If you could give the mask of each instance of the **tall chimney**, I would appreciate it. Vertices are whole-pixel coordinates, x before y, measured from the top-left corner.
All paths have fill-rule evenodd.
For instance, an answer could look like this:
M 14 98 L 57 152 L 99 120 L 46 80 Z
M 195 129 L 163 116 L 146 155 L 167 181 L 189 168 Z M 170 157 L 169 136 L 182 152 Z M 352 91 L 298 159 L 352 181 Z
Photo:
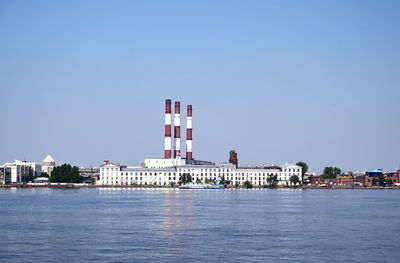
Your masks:
M 237 152 L 236 154 L 235 150 L 231 150 L 230 152 L 229 163 L 232 163 L 237 169 L 238 167 L 238 163 Z
M 164 158 L 168 159 L 171 158 L 172 143 L 171 138 L 171 100 L 169 99 L 166 100 L 165 117 L 165 144 L 164 151 L 165 149 Z
M 192 152 L 192 105 L 187 105 L 187 119 L 186 126 L 187 130 L 186 139 L 186 159 L 191 160 L 193 159 Z
M 174 133 L 175 143 L 174 154 L 174 158 L 180 156 L 180 103 L 181 102 L 177 101 L 175 103 L 174 123 Z

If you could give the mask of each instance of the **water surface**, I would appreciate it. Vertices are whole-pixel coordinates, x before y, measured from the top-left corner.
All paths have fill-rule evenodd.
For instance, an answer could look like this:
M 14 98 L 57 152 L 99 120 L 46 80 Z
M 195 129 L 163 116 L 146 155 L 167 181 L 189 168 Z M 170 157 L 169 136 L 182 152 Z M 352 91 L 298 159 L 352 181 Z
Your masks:
M 394 190 L 192 190 L 166 189 L 15 189 L 0 189 L 0 262 L 222 262 L 400 262 L 400 191 Z

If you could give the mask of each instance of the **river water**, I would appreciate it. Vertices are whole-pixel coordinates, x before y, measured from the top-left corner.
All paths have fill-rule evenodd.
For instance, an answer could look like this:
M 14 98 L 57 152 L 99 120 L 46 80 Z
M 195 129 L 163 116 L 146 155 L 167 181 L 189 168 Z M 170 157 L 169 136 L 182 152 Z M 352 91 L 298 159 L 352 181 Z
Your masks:
M 0 262 L 222 262 L 400 262 L 400 190 L 272 190 L 266 189 L 254 190 L 190 190 L 168 189 L 16 189 L 0 189 Z

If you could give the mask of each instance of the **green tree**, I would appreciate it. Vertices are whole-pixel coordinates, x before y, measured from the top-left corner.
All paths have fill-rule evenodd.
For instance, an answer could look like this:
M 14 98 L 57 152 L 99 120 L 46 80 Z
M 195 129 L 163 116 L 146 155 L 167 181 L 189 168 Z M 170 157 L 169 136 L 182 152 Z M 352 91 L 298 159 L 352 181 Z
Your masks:
M 33 169 L 29 169 L 29 171 L 28 175 L 23 178 L 23 181 L 29 182 L 33 182 L 35 178 L 36 180 L 37 176 L 37 172 L 32 170 Z
M 207 184 L 215 184 L 215 180 L 213 179 L 209 179 L 207 178 L 203 181 Z
M 196 184 L 201 184 L 202 183 L 200 178 L 197 178 L 196 180 Z
M 69 164 L 64 163 L 60 166 L 56 166 L 53 170 L 49 179 L 50 182 L 74 183 L 78 183 L 82 182 L 83 178 L 79 174 L 79 169 L 77 166 L 73 166 L 73 167 Z
M 374 178 L 372 180 L 372 185 L 375 186 L 378 184 L 378 179 Z
M 249 189 L 250 188 L 252 188 L 252 185 L 250 181 L 245 181 L 244 186 L 245 184 L 245 187 Z
M 192 178 L 190 174 L 188 173 L 184 173 L 180 176 L 179 181 L 179 185 L 183 185 L 188 183 L 191 182 L 192 182 Z
M 386 184 L 390 186 L 393 185 L 393 180 L 389 178 L 390 179 L 386 179 Z
M 386 180 L 383 174 L 381 172 L 379 175 L 378 182 L 380 186 L 385 186 Z
M 336 167 L 325 167 L 323 173 L 322 177 L 323 176 L 325 178 L 332 179 L 336 178 L 337 173 L 338 174 L 341 174 L 341 169 Z
M 268 187 L 272 188 L 276 188 L 278 184 L 279 180 L 278 181 L 278 176 L 273 174 L 269 174 L 267 177 L 267 181 Z
M 299 184 L 300 182 L 299 177 L 297 175 L 293 175 L 290 177 L 290 181 L 293 186 L 296 187 L 298 183 Z
M 225 184 L 228 182 L 226 181 L 224 176 L 223 175 L 219 181 L 220 181 L 220 184 Z
M 41 177 L 45 177 L 49 178 L 49 176 L 46 172 L 42 172 L 41 175 Z
M 302 177 L 304 177 L 304 174 L 308 171 L 308 167 L 307 163 L 303 162 L 299 162 L 295 164 L 301 167 L 302 167 Z

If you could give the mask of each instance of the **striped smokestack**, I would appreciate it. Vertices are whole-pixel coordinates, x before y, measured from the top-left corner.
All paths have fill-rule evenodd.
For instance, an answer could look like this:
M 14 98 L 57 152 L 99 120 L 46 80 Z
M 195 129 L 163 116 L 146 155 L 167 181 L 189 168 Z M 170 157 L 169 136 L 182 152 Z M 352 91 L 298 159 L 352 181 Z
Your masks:
M 174 154 L 174 158 L 180 156 L 180 103 L 181 102 L 177 101 L 175 103 L 174 123 L 174 133 L 175 143 Z
M 165 149 L 164 158 L 168 159 L 171 158 L 172 143 L 171 138 L 171 100 L 169 99 L 166 100 L 165 117 L 165 144 L 164 151 Z
M 186 140 L 186 159 L 190 160 L 193 159 L 192 154 L 192 105 L 188 105 L 187 108 L 187 121 L 186 125 L 187 129 Z

